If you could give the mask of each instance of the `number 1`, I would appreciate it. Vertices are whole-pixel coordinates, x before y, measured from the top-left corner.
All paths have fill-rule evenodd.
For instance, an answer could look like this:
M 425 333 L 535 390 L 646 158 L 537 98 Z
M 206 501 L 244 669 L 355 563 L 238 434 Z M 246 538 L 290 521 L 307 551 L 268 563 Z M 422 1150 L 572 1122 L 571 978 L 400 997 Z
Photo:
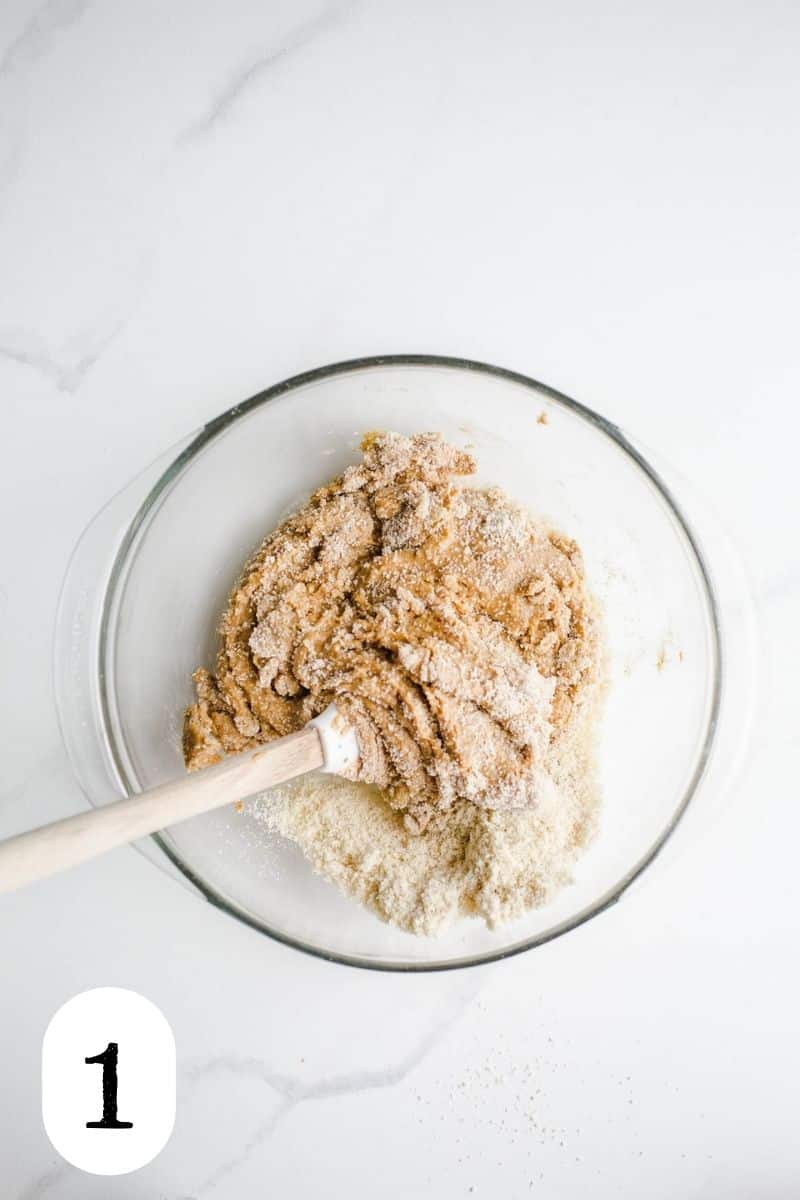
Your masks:
M 118 1121 L 117 1116 L 118 1068 L 118 1043 L 110 1042 L 102 1053 L 92 1057 L 85 1057 L 85 1064 L 102 1064 L 103 1068 L 102 1083 L 103 1113 L 101 1121 L 92 1121 L 86 1122 L 86 1128 L 109 1129 L 128 1129 L 133 1127 L 131 1122 Z

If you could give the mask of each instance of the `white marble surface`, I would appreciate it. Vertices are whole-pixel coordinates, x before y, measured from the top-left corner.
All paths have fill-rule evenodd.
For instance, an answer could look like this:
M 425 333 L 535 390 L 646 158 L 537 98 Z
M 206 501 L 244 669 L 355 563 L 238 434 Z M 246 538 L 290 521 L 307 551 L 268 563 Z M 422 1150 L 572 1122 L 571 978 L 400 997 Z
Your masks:
M 57 731 L 50 684 L 50 638 L 60 577 L 80 527 L 115 489 L 177 438 L 237 400 L 297 370 L 354 355 L 407 350 L 462 354 L 525 370 L 601 410 L 654 448 L 714 504 L 749 568 L 762 638 L 765 686 L 744 772 L 725 795 L 701 799 L 681 831 L 680 869 L 660 866 L 617 908 L 568 937 L 495 968 L 416 978 L 375 975 L 316 962 L 255 935 L 190 896 L 130 849 L 1 901 L 0 1195 L 18 1200 L 229 1200 L 265 1196 L 463 1196 L 791 1198 L 800 1190 L 798 996 L 797 615 L 800 575 L 797 535 L 798 343 L 798 8 L 788 0 L 701 0 L 691 3 L 362 2 L 6 0 L 0 11 L 0 476 L 3 753 L 0 822 L 3 836 L 82 807 Z M 41 1034 L 54 1009 L 75 992 L 102 983 L 133 987 L 157 1001 L 177 1032 L 180 1106 L 173 1140 L 151 1166 L 113 1181 L 82 1175 L 59 1160 L 40 1127 L 38 1074 Z M 722 813 L 710 836 L 695 836 L 709 802 Z

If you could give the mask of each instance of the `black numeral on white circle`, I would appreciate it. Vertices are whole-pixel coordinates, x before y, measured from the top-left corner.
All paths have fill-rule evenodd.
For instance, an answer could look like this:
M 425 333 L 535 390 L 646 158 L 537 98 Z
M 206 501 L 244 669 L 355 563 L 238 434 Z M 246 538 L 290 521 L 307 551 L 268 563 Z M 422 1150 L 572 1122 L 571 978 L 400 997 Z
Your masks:
M 66 1001 L 52 1017 L 42 1040 L 42 1115 L 45 1131 L 55 1149 L 70 1165 L 92 1174 L 109 1177 L 134 1172 L 153 1160 L 167 1142 L 173 1130 L 176 1108 L 176 1052 L 174 1036 L 166 1019 L 154 1003 L 138 993 L 123 988 L 101 987 L 83 992 Z M 0 1169 L 0 1200 L 7 1198 Z M 120 1133 L 100 1133 L 96 1131 L 120 1129 Z M 118 1195 L 116 1186 L 107 1194 Z
M 103 1053 L 85 1059 L 85 1064 L 101 1064 L 103 1069 L 102 1074 L 102 1119 L 98 1121 L 86 1121 L 86 1127 L 93 1129 L 132 1129 L 132 1122 L 120 1121 L 117 1116 L 118 1092 L 118 1042 L 109 1042 Z

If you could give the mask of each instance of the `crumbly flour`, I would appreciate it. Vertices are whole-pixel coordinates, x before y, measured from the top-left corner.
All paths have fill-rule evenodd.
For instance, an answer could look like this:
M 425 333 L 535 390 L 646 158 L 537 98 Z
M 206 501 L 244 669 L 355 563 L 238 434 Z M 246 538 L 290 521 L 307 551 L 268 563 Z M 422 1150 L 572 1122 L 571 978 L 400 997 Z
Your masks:
M 216 672 L 196 671 L 197 702 L 186 713 L 183 750 L 190 770 L 301 727 L 333 700 L 357 731 L 362 758 L 352 780 L 313 776 L 277 790 L 256 807 L 267 826 L 297 842 L 319 872 L 399 927 L 419 933 L 436 933 L 459 914 L 472 912 L 494 926 L 543 901 L 567 879 L 573 858 L 592 832 L 596 804 L 592 741 L 599 690 L 597 625 L 577 544 L 538 522 L 501 491 L 462 487 L 455 477 L 474 473 L 474 460 L 437 436 L 384 434 L 365 438 L 363 462 L 321 489 L 269 537 L 249 562 L 223 616 Z
M 465 802 L 454 806 L 445 819 L 434 823 L 422 834 L 411 833 L 377 788 L 324 774 L 302 777 L 249 802 L 249 811 L 273 833 L 289 838 L 299 846 L 316 871 L 385 920 L 413 934 L 435 936 L 466 915 L 480 918 L 493 929 L 546 902 L 557 890 L 569 882 L 575 858 L 594 833 L 599 797 L 594 770 L 594 736 L 600 687 L 573 709 L 569 729 L 546 754 L 547 787 L 541 789 L 534 808 L 491 810 Z

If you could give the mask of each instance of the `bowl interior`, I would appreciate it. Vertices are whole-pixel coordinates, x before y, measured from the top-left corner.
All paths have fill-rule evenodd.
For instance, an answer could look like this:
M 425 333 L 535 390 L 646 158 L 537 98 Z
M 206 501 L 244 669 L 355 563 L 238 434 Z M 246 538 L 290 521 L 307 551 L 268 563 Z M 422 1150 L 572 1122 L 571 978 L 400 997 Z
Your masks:
M 218 903 L 267 932 L 326 956 L 376 966 L 421 968 L 486 959 L 550 937 L 603 907 L 640 870 L 669 831 L 692 792 L 710 743 L 716 699 L 717 651 L 713 605 L 702 568 L 681 519 L 653 476 L 611 427 L 545 388 L 500 374 L 444 364 L 397 362 L 336 369 L 245 405 L 198 438 L 178 466 L 166 473 L 143 509 L 138 530 L 117 562 L 108 592 L 100 677 L 108 747 L 127 788 L 133 792 L 181 774 L 180 728 L 183 709 L 192 697 L 190 675 L 198 665 L 214 663 L 217 620 L 242 563 L 262 538 L 314 488 L 358 459 L 360 438 L 370 429 L 435 430 L 477 454 L 480 484 L 496 484 L 580 542 L 589 580 L 603 608 L 610 653 L 611 684 L 600 737 L 600 763 L 604 800 L 599 835 L 575 866 L 574 882 L 545 906 L 496 931 L 468 919 L 437 939 L 421 939 L 392 929 L 315 876 L 296 847 L 266 832 L 251 816 L 226 809 L 167 830 L 163 840 L 173 857 Z

